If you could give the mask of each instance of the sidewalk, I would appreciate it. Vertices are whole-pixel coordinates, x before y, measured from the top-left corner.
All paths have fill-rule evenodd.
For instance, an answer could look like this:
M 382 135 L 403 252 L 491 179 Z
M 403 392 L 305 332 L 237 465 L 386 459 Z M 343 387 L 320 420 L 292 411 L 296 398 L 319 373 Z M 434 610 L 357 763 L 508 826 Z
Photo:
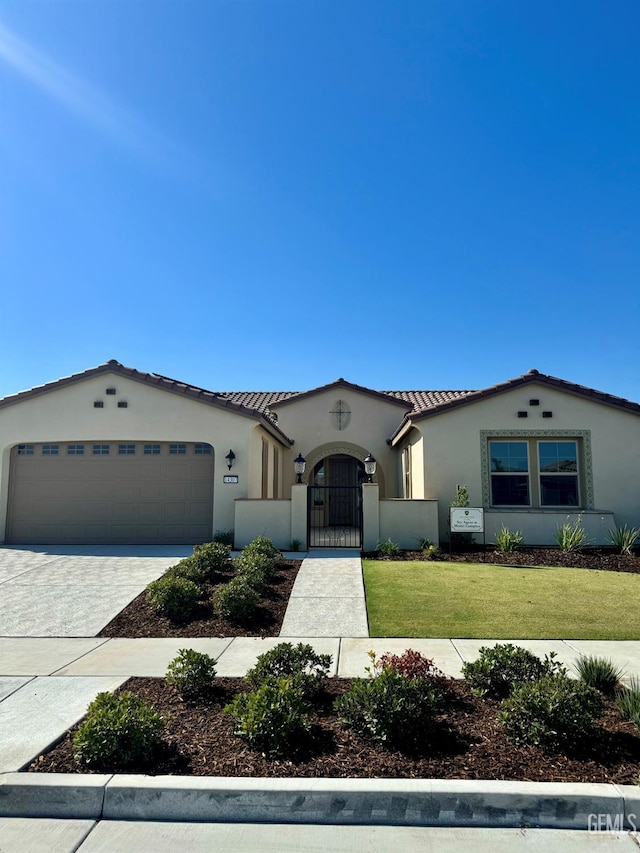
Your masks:
M 284 637 L 368 637 L 368 626 L 360 552 L 356 550 L 338 549 L 319 549 L 309 551 L 301 566 L 292 591 L 280 634 Z

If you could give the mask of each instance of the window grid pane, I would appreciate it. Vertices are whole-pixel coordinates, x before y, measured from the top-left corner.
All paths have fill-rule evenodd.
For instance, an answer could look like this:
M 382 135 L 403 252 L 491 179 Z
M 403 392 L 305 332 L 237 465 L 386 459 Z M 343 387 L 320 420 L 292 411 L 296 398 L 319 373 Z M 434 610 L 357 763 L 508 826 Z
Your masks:
M 186 444 L 169 444 L 169 454 L 174 455 L 180 454 L 181 455 L 186 454 Z
M 42 455 L 53 456 L 59 455 L 59 448 L 57 444 L 44 444 L 42 447 Z
M 80 444 L 71 444 L 67 446 L 67 455 L 84 455 L 84 445 Z
M 212 454 L 212 447 L 210 444 L 202 443 L 195 443 L 195 455 L 206 454 Z
M 107 444 L 98 444 L 93 446 L 92 451 L 94 455 L 109 455 L 110 450 L 110 446 Z
M 527 441 L 489 441 L 491 480 L 491 500 L 493 506 L 530 506 L 528 445 Z
M 31 444 L 22 444 L 18 446 L 18 455 L 34 455 L 34 446 Z
M 160 444 L 144 444 L 144 455 L 160 455 L 161 451 L 161 447 Z
M 135 444 L 119 444 L 118 447 L 118 453 L 121 455 L 135 455 Z

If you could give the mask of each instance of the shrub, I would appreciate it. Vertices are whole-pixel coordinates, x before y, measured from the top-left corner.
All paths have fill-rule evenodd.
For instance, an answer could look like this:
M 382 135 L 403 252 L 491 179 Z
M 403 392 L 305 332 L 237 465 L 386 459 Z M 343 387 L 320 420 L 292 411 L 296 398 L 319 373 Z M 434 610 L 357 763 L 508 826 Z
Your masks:
M 575 665 L 577 673 L 582 681 L 605 695 L 612 695 L 618 686 L 624 673 L 624 671 L 609 659 L 592 656 L 580 656 Z
M 401 548 L 389 538 L 388 539 L 377 543 L 376 549 L 379 555 L 387 558 L 391 558 L 399 555 Z
M 299 552 L 302 548 L 302 544 L 301 540 L 295 538 L 291 540 L 290 545 L 289 547 L 291 551 L 295 552 Z
M 182 578 L 190 581 L 200 586 L 208 580 L 208 572 L 204 570 L 191 556 L 180 561 L 176 564 L 167 569 L 162 577 Z
M 227 583 L 216 588 L 212 597 L 213 606 L 217 613 L 235 624 L 246 624 L 254 617 L 259 601 L 259 595 L 249 583 L 241 577 L 236 577 Z
M 250 586 L 260 595 L 268 584 L 266 571 L 258 565 L 253 565 L 250 563 L 244 565 L 236 561 L 236 566 L 237 578 L 242 580 Z
M 253 668 L 249 670 L 246 676 L 249 683 L 255 688 L 260 687 L 264 683 L 285 677 L 293 679 L 301 688 L 307 697 L 311 697 L 317 694 L 328 674 L 332 659 L 331 654 L 317 654 L 311 645 L 299 643 L 295 646 L 288 642 L 283 642 L 259 656 Z
M 408 679 L 419 678 L 446 678 L 445 674 L 435 666 L 432 659 L 424 656 L 418 652 L 409 648 L 400 655 L 386 652 L 377 658 L 373 651 L 368 652 L 372 663 L 371 671 L 375 674 L 385 669 L 390 669 Z
M 203 574 L 204 578 L 210 580 L 215 573 L 220 570 L 225 568 L 229 563 L 230 557 L 230 546 L 226 544 L 217 542 L 210 542 L 194 546 L 194 554 L 190 559 L 196 564 Z
M 564 675 L 545 675 L 538 681 L 522 684 L 514 689 L 512 696 L 502 702 L 499 719 L 505 726 L 510 737 L 518 743 L 525 743 L 553 749 L 577 743 L 592 734 L 594 720 L 603 713 L 603 700 L 598 691 L 583 682 L 573 680 Z
M 259 554 L 266 557 L 270 557 L 276 564 L 282 561 L 282 554 L 280 550 L 276 548 L 268 537 L 264 536 L 258 536 L 243 549 L 243 555 L 248 554 Z
M 622 690 L 617 694 L 616 703 L 619 711 L 624 718 L 632 721 L 640 729 L 640 678 L 631 678 L 629 687 Z
M 166 675 L 166 681 L 175 687 L 183 699 L 193 699 L 207 694 L 211 689 L 213 680 L 216 674 L 216 668 L 217 660 L 204 653 L 191 649 L 180 649 L 177 656 L 169 663 Z
M 165 575 L 149 584 L 146 589 L 146 597 L 154 605 L 158 611 L 173 621 L 178 622 L 187 621 L 192 615 L 198 603 L 200 595 L 200 588 L 194 582 L 182 577 L 176 577 L 169 575 Z
M 588 537 L 582 525 L 582 518 L 579 516 L 573 524 L 567 521 L 563 525 L 559 525 L 556 531 L 556 538 L 559 548 L 564 552 L 575 552 L 585 548 L 588 544 Z
M 422 550 L 422 555 L 425 560 L 430 561 L 436 560 L 439 558 L 440 554 L 439 548 L 435 544 L 431 544 Z
M 429 537 L 418 537 L 417 542 L 418 540 L 418 546 L 419 550 L 424 551 L 435 544 L 433 542 Z
M 496 536 L 496 542 L 498 550 L 502 552 L 514 552 L 524 541 L 524 537 L 520 531 L 510 531 L 507 527 L 503 525 L 500 531 Z
M 277 564 L 275 558 L 259 552 L 251 552 L 243 551 L 241 555 L 234 561 L 234 566 L 237 573 L 241 573 L 244 571 L 261 571 L 265 577 L 270 577 L 274 575 L 277 569 Z
M 110 771 L 131 769 L 136 771 L 150 762 L 161 743 L 164 729 L 164 719 L 150 704 L 131 692 L 116 694 L 102 692 L 98 694 L 87 710 L 87 716 L 78 729 L 73 740 L 73 754 L 78 763 L 99 770 Z
M 250 747 L 268 754 L 283 754 L 295 752 L 304 740 L 310 728 L 310 722 L 307 714 L 308 706 L 302 688 L 293 679 L 283 678 L 263 683 L 257 690 L 247 694 L 239 694 L 224 710 L 233 718 L 235 725 L 234 731 L 248 743 Z
M 451 507 L 468 507 L 470 502 L 468 493 L 468 489 L 466 485 L 456 485 L 456 495 L 454 499 L 450 504 Z
M 213 537 L 213 542 L 227 545 L 231 548 L 233 548 L 234 542 L 234 529 L 228 529 L 226 530 L 216 530 Z
M 348 691 L 336 700 L 335 707 L 343 723 L 351 727 L 361 735 L 376 741 L 396 746 L 413 746 L 427 738 L 435 723 L 435 718 L 442 705 L 442 694 L 433 684 L 430 679 L 421 677 L 408 678 L 387 666 L 372 679 L 355 679 Z
M 629 528 L 626 524 L 621 527 L 617 527 L 608 531 L 609 540 L 611 545 L 616 549 L 617 553 L 625 555 L 631 555 L 634 544 L 640 535 L 640 528 Z
M 558 674 L 565 674 L 566 670 L 556 661 L 553 652 L 542 660 L 527 650 L 510 644 L 497 644 L 492 647 L 481 647 L 478 660 L 465 663 L 462 668 L 463 676 L 478 695 L 487 695 L 497 698 L 503 698 L 509 695 L 519 683 L 535 681 L 547 675 Z

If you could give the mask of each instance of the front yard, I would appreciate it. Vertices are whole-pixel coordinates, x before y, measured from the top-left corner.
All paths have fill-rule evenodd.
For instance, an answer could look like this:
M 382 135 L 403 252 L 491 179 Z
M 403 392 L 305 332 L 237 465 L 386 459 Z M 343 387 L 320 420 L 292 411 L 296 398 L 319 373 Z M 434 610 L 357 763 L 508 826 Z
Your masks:
M 371 637 L 423 637 L 519 639 L 585 639 L 640 640 L 640 574 L 572 568 L 507 566 L 481 563 L 364 560 L 363 564 L 370 632 Z

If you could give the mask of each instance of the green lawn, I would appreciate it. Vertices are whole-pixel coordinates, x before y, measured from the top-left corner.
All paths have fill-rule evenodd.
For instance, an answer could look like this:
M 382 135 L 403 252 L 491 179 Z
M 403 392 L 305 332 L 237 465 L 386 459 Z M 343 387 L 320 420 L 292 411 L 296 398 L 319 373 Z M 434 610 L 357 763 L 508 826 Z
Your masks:
M 528 568 L 466 563 L 363 561 L 370 632 L 372 637 L 424 637 L 520 639 L 526 638 L 623 639 L 640 639 L 640 575 L 579 569 L 538 567 Z

